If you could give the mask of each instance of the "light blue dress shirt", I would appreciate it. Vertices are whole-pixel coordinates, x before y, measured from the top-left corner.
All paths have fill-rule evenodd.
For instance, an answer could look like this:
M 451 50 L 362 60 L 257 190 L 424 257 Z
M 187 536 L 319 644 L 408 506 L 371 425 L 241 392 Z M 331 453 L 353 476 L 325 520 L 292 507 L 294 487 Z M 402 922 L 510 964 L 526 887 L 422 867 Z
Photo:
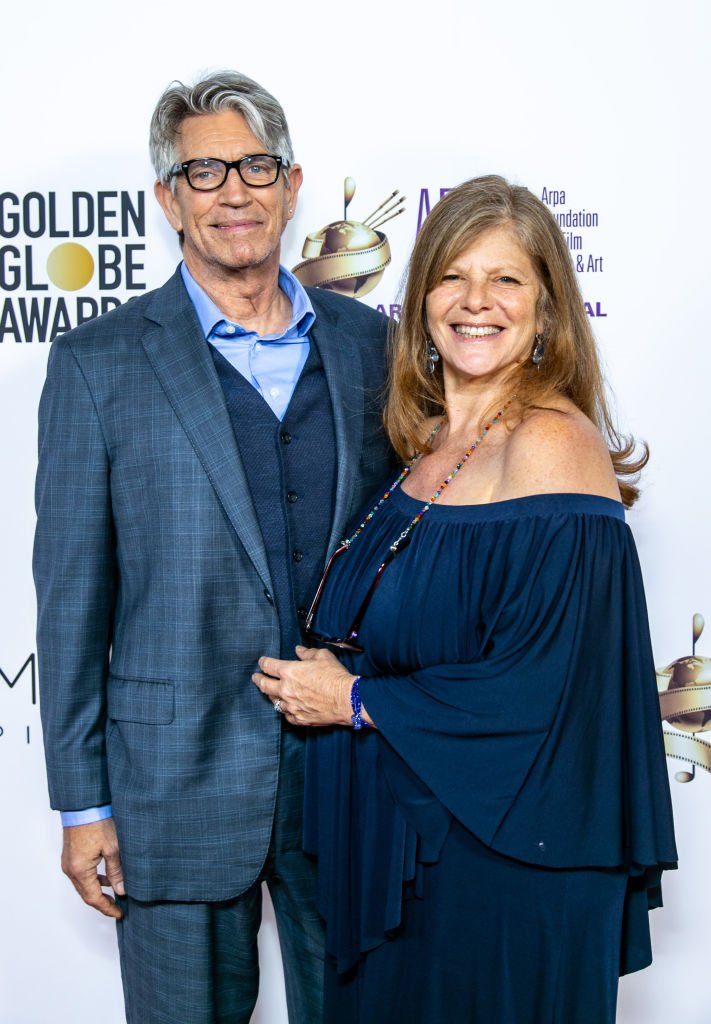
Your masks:
M 226 319 L 224 315 L 194 279 L 183 262 L 181 272 L 186 289 L 195 307 L 204 336 L 263 397 L 279 420 L 283 419 L 309 352 L 308 334 L 315 319 L 313 308 L 303 286 L 285 267 L 279 266 L 279 287 L 291 302 L 293 315 L 283 333 L 262 336 Z
M 188 294 L 195 308 L 205 339 L 221 353 L 263 397 L 279 420 L 283 419 L 309 352 L 308 334 L 315 320 L 315 314 L 308 296 L 300 282 L 282 265 L 279 269 L 279 286 L 291 302 L 292 314 L 289 324 L 281 334 L 261 336 L 227 319 L 182 263 L 181 274 Z M 62 825 L 66 827 L 87 824 L 103 820 L 112 816 L 111 804 L 81 810 L 60 812 Z

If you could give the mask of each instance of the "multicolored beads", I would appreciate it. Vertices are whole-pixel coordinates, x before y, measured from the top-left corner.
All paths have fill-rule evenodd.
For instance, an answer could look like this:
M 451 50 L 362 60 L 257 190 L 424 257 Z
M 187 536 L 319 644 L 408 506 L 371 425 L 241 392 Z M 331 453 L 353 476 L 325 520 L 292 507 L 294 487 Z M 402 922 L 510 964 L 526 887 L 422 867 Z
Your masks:
M 482 432 L 465 453 L 462 458 L 447 477 L 434 492 L 408 526 L 391 545 L 390 550 L 395 552 L 412 531 L 433 504 L 438 500 L 442 493 L 481 444 L 491 429 L 503 416 L 508 407 L 515 401 L 517 395 L 513 395 L 485 427 Z M 404 469 L 374 507 L 365 517 L 353 534 L 341 543 L 348 548 L 392 493 L 402 482 L 423 456 L 420 451 Z M 428 438 L 427 442 L 428 446 L 444 424 L 444 420 L 435 426 Z

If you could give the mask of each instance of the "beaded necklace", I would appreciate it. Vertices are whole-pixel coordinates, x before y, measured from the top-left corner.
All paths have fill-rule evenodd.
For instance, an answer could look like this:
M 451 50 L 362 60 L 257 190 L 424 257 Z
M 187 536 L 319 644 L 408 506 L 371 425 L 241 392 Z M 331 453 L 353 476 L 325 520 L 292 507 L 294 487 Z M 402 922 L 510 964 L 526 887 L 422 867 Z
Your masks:
M 442 493 L 481 444 L 493 426 L 500 421 L 506 410 L 516 398 L 514 394 L 485 427 L 479 436 L 464 454 L 462 458 L 434 492 L 404 530 L 390 546 L 391 553 L 395 554 L 433 504 L 438 500 Z M 384 503 L 399 486 L 423 456 L 421 451 L 403 469 L 401 473 L 359 525 L 353 534 L 342 542 L 343 547 L 348 548 Z M 427 440 L 428 446 L 445 423 L 443 419 L 432 431 Z

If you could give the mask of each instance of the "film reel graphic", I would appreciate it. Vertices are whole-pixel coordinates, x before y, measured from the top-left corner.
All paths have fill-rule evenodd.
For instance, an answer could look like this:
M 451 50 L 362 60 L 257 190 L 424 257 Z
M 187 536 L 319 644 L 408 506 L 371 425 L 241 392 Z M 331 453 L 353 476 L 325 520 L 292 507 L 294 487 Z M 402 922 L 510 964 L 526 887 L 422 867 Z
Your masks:
M 692 622 L 692 654 L 676 659 L 665 667 L 656 670 L 661 718 L 675 728 L 676 732 L 663 731 L 666 756 L 687 762 L 691 768 L 675 772 L 675 779 L 682 784 L 694 781 L 697 766 L 711 773 L 711 742 L 698 738 L 697 734 L 711 730 L 711 658 L 696 655 L 696 645 L 704 630 L 705 622 L 703 615 L 695 612 Z
M 354 178 L 346 177 L 344 184 L 344 215 L 342 220 L 330 223 L 319 231 L 307 235 L 302 251 L 303 262 L 296 265 L 292 272 L 303 285 L 335 291 L 351 297 L 360 298 L 375 288 L 391 260 L 390 244 L 385 233 L 377 229 L 404 211 L 405 197 L 397 198 L 400 190 L 395 190 L 362 222 L 347 219 L 347 210 L 356 190 Z

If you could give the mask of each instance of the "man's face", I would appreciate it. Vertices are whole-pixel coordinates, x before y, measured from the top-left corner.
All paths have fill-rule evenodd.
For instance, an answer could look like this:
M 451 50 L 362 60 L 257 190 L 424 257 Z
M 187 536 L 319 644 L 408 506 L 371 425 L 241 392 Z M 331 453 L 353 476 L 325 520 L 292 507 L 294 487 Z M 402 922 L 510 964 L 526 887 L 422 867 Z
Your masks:
M 265 271 L 266 279 L 276 278 L 282 233 L 294 210 L 302 176 L 300 167 L 296 165 L 288 171 L 289 184 L 282 173 L 273 185 L 257 188 L 245 185 L 234 168 L 230 171 L 224 184 L 216 190 L 203 192 L 192 189 L 182 174 L 177 176 L 174 194 L 168 184 L 157 182 L 155 188 L 156 196 L 172 227 L 184 234 L 183 255 L 188 268 L 200 284 L 223 282 L 237 272 L 253 269 Z M 223 111 L 218 113 L 189 116 L 182 123 L 177 142 L 178 162 L 209 157 L 232 161 L 251 155 L 263 153 L 265 148 L 252 133 L 242 115 L 235 111 Z

